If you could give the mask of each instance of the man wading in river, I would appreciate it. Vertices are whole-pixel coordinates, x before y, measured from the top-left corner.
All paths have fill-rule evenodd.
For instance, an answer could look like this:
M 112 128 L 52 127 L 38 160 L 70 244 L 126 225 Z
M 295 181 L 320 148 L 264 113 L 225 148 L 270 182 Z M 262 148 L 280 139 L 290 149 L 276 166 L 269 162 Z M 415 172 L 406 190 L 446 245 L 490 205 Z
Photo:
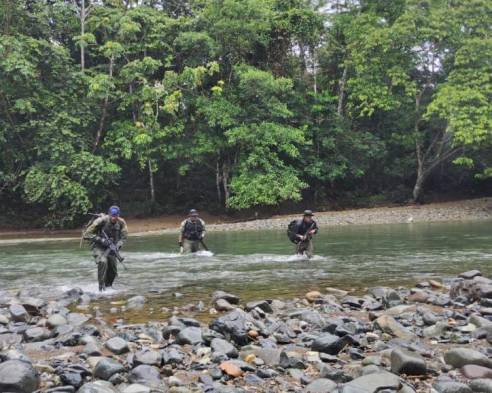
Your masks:
M 111 287 L 117 275 L 117 255 L 118 251 L 122 246 L 127 237 L 127 226 L 125 221 L 120 216 L 120 210 L 118 206 L 113 206 L 109 208 L 108 214 L 100 214 L 93 222 L 89 224 L 83 235 L 84 239 L 90 241 L 95 261 L 98 267 L 98 276 L 99 290 L 104 291 L 106 287 Z M 116 255 L 114 250 L 110 250 L 113 245 L 116 249 Z
M 308 258 L 312 258 L 314 249 L 312 238 L 318 231 L 318 227 L 316 223 L 313 219 L 313 212 L 310 210 L 305 210 L 302 219 L 295 220 L 290 223 L 287 231 L 289 239 L 296 244 L 296 253 L 299 255 L 303 255 L 305 254 Z
M 181 223 L 180 232 L 178 242 L 181 249 L 181 253 L 194 253 L 200 250 L 200 244 L 204 245 L 203 244 L 203 239 L 205 235 L 205 222 L 201 219 L 199 217 L 198 213 L 195 209 L 191 209 L 188 218 Z

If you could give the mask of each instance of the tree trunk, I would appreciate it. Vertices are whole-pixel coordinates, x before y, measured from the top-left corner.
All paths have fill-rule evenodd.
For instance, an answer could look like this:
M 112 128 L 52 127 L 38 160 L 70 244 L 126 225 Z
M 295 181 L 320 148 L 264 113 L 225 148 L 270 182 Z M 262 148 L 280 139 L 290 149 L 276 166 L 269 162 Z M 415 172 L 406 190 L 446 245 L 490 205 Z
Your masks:
M 423 189 L 424 182 L 426 178 L 426 173 L 424 170 L 424 159 L 422 156 L 422 150 L 420 144 L 416 142 L 417 165 L 417 177 L 413 189 L 412 198 L 413 196 L 413 202 L 420 202 Z
M 222 203 L 222 195 L 221 184 L 222 178 L 220 169 L 220 165 L 219 160 L 217 160 L 216 165 L 216 183 L 217 197 L 219 205 Z
M 224 205 L 227 207 L 230 196 L 230 192 L 228 183 L 229 181 L 229 169 L 226 163 L 223 163 L 222 168 L 222 180 L 224 191 Z
M 339 82 L 339 93 L 337 111 L 338 116 L 342 117 L 343 113 L 343 106 L 345 97 L 345 93 L 346 83 L 348 71 L 348 67 L 346 64 L 343 71 L 342 76 Z
M 102 114 L 100 120 L 98 130 L 96 136 L 94 145 L 93 150 L 93 152 L 95 152 L 100 143 L 101 140 L 104 127 L 105 120 L 107 116 L 107 112 L 109 101 L 109 92 L 105 97 L 103 104 Z M 110 59 L 109 68 L 109 76 L 111 79 L 113 75 L 114 59 L 113 55 Z
M 155 192 L 154 179 L 154 175 L 152 167 L 152 164 L 150 160 L 148 160 L 149 179 L 150 191 L 150 197 L 151 205 L 154 206 L 155 204 Z
M 83 36 L 85 33 L 85 21 L 86 15 L 85 0 L 82 0 L 81 3 L 80 17 L 81 27 L 81 35 Z M 85 47 L 83 43 L 81 46 L 81 53 L 80 57 L 81 71 L 84 72 L 85 66 Z

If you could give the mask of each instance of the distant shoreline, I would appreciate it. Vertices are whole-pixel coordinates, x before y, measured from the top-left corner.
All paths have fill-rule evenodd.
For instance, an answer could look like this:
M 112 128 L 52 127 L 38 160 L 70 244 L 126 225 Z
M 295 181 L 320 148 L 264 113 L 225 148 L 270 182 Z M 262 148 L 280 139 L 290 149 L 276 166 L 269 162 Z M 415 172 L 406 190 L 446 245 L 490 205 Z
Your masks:
M 322 212 L 316 214 L 315 218 L 321 227 L 357 225 L 434 222 L 479 220 L 492 219 L 492 197 L 412 206 L 367 208 Z M 296 215 L 290 215 L 274 216 L 270 218 L 239 222 L 229 223 L 218 217 L 210 216 L 204 217 L 207 223 L 207 230 L 212 232 L 221 231 L 239 231 L 284 229 L 291 220 L 300 216 Z M 75 240 L 80 238 L 80 230 L 60 231 L 55 231 L 48 234 L 42 230 L 14 230 L 0 232 L 0 244 L 14 243 L 69 240 Z M 182 217 L 173 216 L 154 217 L 156 218 L 128 220 L 130 236 L 143 236 L 176 233 Z

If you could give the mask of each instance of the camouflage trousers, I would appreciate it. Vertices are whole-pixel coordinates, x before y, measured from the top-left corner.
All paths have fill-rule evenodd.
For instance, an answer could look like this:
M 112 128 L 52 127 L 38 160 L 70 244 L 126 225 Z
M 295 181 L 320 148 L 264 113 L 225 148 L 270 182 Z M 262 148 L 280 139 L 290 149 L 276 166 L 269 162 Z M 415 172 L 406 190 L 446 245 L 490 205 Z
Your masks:
M 117 260 L 113 255 L 105 256 L 105 250 L 98 247 L 93 247 L 93 256 L 94 256 L 98 271 L 98 276 L 99 290 L 104 291 L 106 287 L 111 287 L 114 281 L 117 276 Z
M 200 242 L 199 240 L 195 240 L 183 239 L 183 253 L 186 254 L 198 252 L 200 249 Z
M 296 244 L 296 250 L 295 250 L 298 255 L 305 255 L 309 258 L 312 258 L 314 254 L 314 247 L 313 242 L 310 238 L 309 240 L 302 241 Z

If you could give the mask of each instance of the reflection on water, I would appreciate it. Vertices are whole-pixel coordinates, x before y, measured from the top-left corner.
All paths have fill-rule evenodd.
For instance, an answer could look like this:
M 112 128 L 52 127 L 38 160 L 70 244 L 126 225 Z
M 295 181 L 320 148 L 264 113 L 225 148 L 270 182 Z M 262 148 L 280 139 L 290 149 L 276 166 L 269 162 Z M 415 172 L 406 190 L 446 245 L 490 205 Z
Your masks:
M 492 249 L 492 226 L 490 221 L 477 222 L 362 226 L 330 228 L 322 228 L 315 241 L 316 257 L 310 260 L 292 255 L 293 247 L 283 231 L 210 233 L 206 242 L 213 252 L 203 252 L 190 256 L 182 256 L 177 251 L 176 236 L 166 235 L 130 239 L 124 251 L 126 271 L 120 265 L 120 275 L 113 290 L 106 292 L 104 296 L 114 296 L 152 293 L 166 300 L 175 292 L 183 293 L 186 299 L 200 299 L 217 289 L 238 293 L 245 299 L 289 296 L 303 293 L 310 289 L 332 286 L 347 288 L 359 288 L 377 285 L 396 285 L 414 283 L 418 280 L 434 277 L 448 277 L 465 270 L 479 268 L 486 274 L 491 273 Z M 0 289 L 15 290 L 25 287 L 37 287 L 42 292 L 55 295 L 75 286 L 90 292 L 97 292 L 95 264 L 87 247 L 80 249 L 76 241 L 59 241 L 43 243 L 0 244 Z

